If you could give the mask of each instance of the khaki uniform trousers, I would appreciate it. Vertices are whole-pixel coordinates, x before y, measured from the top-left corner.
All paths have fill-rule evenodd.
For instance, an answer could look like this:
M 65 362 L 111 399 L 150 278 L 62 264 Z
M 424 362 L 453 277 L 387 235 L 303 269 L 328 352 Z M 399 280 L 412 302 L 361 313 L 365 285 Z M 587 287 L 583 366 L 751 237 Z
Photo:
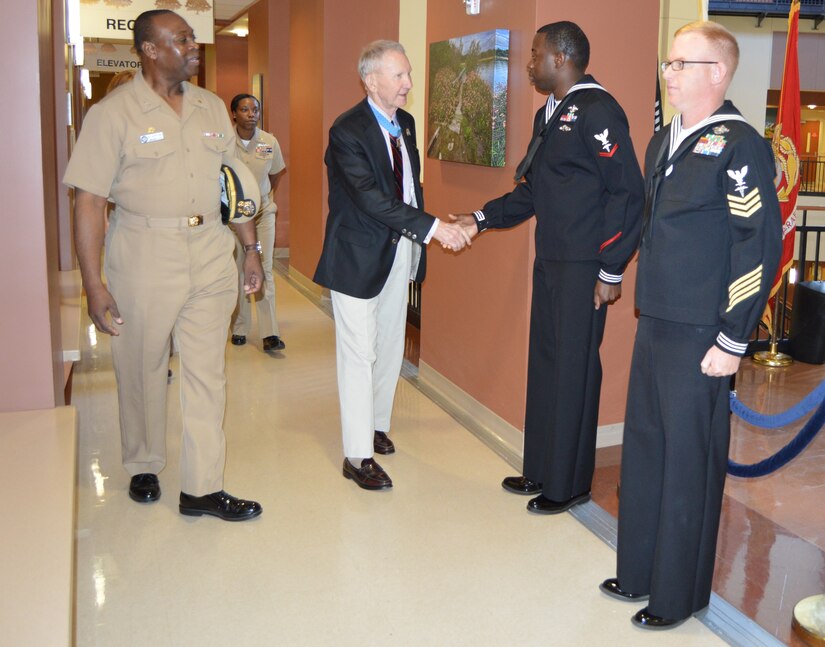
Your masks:
M 406 237 L 400 237 L 394 262 L 387 280 L 379 295 L 370 299 L 361 299 L 331 290 L 335 321 L 337 372 L 344 454 L 348 458 L 371 458 L 374 452 L 373 443 L 374 430 L 389 433 L 394 399 L 403 359 L 409 282 L 413 255 L 412 244 Z
M 280 336 L 279 328 L 276 317 L 276 311 L 275 288 L 272 269 L 274 250 L 276 217 L 274 209 L 271 213 L 264 213 L 256 218 L 256 226 L 257 240 L 261 243 L 264 278 L 262 296 L 244 295 L 243 290 L 243 266 L 245 255 L 241 242 L 236 236 L 235 255 L 239 278 L 239 295 L 237 311 L 232 330 L 232 334 L 245 336 L 249 334 L 251 323 L 251 302 L 254 297 L 256 303 L 259 334 L 262 339 L 271 336 Z
M 112 337 L 112 351 L 118 391 L 123 465 L 130 475 L 161 472 L 166 463 L 166 397 L 170 334 L 180 353 L 180 396 L 183 430 L 181 446 L 181 491 L 199 497 L 222 489 L 226 439 L 222 428 L 225 406 L 225 349 L 230 317 L 237 301 L 237 271 L 232 257 L 235 236 L 220 221 L 219 213 L 210 214 L 203 225 L 189 228 L 185 219 L 156 219 L 116 211 L 107 234 L 104 269 L 109 287 L 124 321 L 119 336 Z

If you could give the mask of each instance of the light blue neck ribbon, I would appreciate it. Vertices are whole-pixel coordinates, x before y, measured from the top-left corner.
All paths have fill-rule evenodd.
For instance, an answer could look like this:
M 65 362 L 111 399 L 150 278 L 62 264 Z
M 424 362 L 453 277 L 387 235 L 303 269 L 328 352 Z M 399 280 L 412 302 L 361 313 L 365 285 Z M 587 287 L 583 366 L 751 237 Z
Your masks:
M 371 109 L 380 125 L 388 131 L 390 135 L 396 138 L 400 136 L 401 132 L 400 126 L 389 120 L 376 107 L 369 103 Z

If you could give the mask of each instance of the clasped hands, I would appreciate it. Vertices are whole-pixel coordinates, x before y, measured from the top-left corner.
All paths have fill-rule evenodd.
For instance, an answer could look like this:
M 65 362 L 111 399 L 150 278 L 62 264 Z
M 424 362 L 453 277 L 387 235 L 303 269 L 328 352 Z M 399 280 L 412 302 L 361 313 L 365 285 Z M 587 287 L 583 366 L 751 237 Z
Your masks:
M 478 233 L 478 228 L 474 217 L 470 214 L 459 214 L 457 215 L 449 214 L 449 222 L 441 219 L 432 238 L 441 243 L 442 247 L 456 252 L 472 244 L 472 240 Z

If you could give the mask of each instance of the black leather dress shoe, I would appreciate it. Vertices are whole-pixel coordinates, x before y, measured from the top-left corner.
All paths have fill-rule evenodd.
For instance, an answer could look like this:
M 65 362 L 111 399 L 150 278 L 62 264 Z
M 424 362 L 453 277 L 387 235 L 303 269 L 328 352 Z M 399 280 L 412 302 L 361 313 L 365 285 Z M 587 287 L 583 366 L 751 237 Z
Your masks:
M 521 476 L 512 476 L 504 478 L 501 484 L 504 489 L 510 492 L 523 495 L 529 495 L 541 492 L 542 488 L 542 484 L 531 480 Z
M 589 501 L 591 497 L 590 490 L 564 501 L 559 502 L 551 500 L 541 495 L 530 500 L 527 505 L 528 511 L 539 514 L 558 514 L 566 511 L 576 505 Z
M 231 338 L 231 343 L 237 346 L 241 346 L 246 344 L 246 336 L 242 335 L 235 335 L 233 334 Z
M 671 629 L 685 622 L 688 618 L 678 619 L 669 619 L 654 615 L 649 612 L 647 606 L 634 615 L 630 621 L 636 626 L 644 629 L 659 630 Z
M 285 343 L 277 336 L 269 336 L 262 339 L 263 350 L 266 352 L 279 351 L 285 349 Z
M 361 468 L 357 468 L 346 458 L 343 464 L 343 473 L 344 477 L 355 481 L 358 486 L 364 489 L 371 490 L 382 490 L 392 488 L 392 481 L 386 472 L 372 459 L 364 459 L 361 464 Z
M 222 490 L 205 496 L 197 497 L 180 492 L 179 510 L 181 514 L 191 516 L 212 515 L 227 521 L 241 521 L 251 519 L 258 516 L 262 513 L 262 507 L 258 502 L 236 498 Z
M 395 451 L 394 443 L 389 438 L 385 432 L 375 431 L 374 436 L 374 451 L 379 454 L 386 455 L 394 453 Z
M 149 473 L 136 474 L 131 479 L 129 489 L 129 495 L 132 500 L 141 503 L 148 503 L 156 501 L 160 498 L 161 492 L 157 475 Z
M 600 590 L 609 596 L 620 600 L 634 602 L 649 600 L 649 594 L 636 594 L 628 592 L 620 588 L 617 578 L 609 578 L 599 585 Z

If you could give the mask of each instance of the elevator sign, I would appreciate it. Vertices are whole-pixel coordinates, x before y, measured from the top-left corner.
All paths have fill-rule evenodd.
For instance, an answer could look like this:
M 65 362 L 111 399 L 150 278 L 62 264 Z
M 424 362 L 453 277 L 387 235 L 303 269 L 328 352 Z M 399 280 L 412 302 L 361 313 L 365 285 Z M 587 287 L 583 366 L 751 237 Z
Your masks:
M 126 70 L 137 71 L 141 66 L 140 62 L 131 45 L 85 42 L 84 47 L 84 67 L 90 71 L 105 72 L 118 72 Z
M 80 27 L 83 38 L 97 38 L 109 40 L 120 40 L 133 41 L 134 20 L 144 11 L 159 9 L 169 9 L 181 16 L 194 30 L 197 41 L 204 44 L 214 43 L 214 17 L 213 0 L 81 0 L 80 5 Z

